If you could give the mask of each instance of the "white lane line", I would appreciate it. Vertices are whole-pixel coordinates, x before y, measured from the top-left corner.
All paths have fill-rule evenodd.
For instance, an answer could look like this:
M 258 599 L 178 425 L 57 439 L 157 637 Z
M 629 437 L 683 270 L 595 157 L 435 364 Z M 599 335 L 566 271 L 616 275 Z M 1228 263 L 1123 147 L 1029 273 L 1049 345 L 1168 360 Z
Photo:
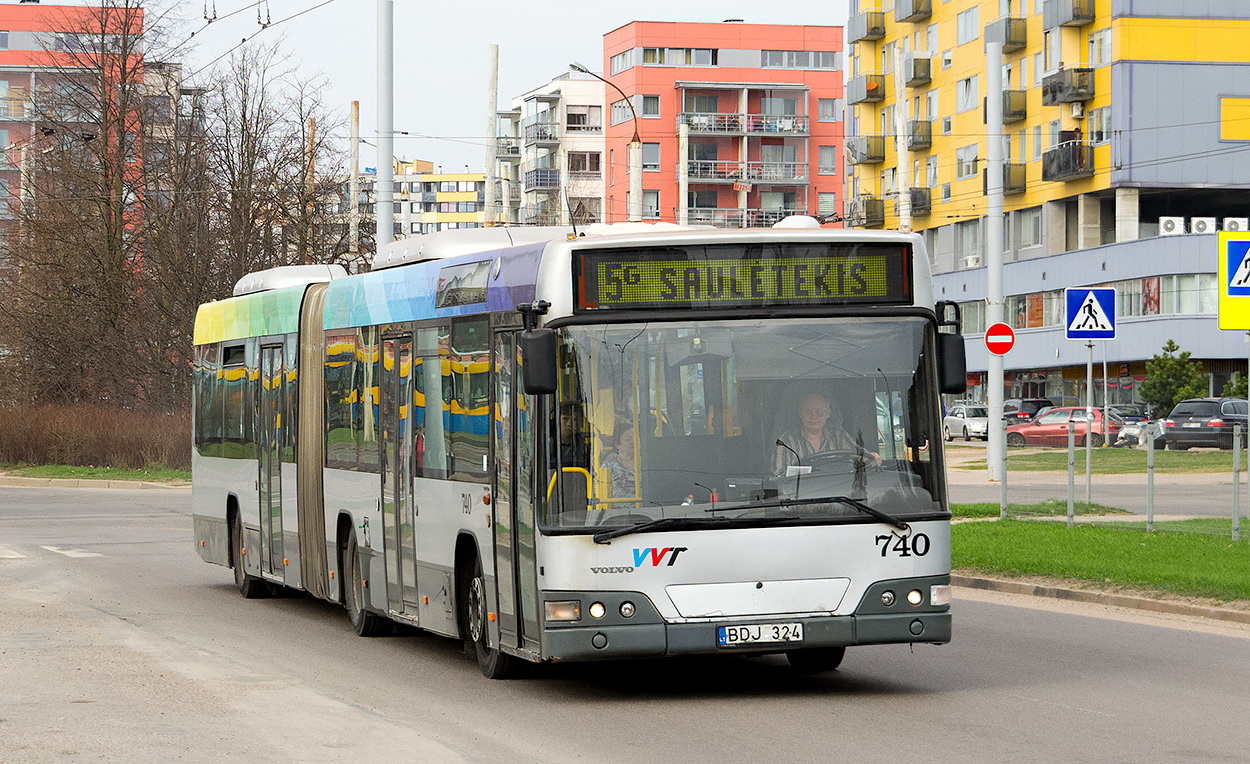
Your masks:
M 0 559 L 18 559 L 26 557 L 24 555 L 12 550 L 6 548 L 0 547 Z
M 100 557 L 104 555 L 79 549 L 68 549 L 52 546 L 42 546 L 43 549 L 73 558 L 81 558 Z

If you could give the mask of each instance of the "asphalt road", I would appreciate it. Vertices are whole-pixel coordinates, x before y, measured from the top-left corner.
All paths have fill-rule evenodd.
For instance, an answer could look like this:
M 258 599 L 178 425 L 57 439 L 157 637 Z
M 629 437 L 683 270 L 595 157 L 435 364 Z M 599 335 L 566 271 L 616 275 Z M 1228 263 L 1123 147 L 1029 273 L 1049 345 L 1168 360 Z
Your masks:
M 956 639 L 948 646 L 853 647 L 838 672 L 814 676 L 795 675 L 780 659 L 718 658 L 542 668 L 519 681 L 486 681 L 450 640 L 411 633 L 376 639 L 356 638 L 340 609 L 300 595 L 245 602 L 234 590 L 229 570 L 202 563 L 191 547 L 189 491 L 79 490 L 0 488 L 0 762 L 289 762 L 382 761 L 447 762 L 815 762 L 1244 761 L 1250 757 L 1250 728 L 1246 724 L 1250 628 L 973 592 L 956 592 Z

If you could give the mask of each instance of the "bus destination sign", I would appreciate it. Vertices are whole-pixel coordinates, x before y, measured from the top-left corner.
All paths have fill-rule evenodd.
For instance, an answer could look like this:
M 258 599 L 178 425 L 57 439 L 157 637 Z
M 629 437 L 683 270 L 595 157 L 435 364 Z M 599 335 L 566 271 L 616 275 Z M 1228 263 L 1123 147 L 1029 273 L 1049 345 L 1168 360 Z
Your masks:
M 705 308 L 813 304 L 909 304 L 912 300 L 909 249 L 898 245 L 804 243 L 761 246 L 733 245 L 636 249 L 589 250 L 578 253 L 576 308 L 580 311 L 671 308 Z

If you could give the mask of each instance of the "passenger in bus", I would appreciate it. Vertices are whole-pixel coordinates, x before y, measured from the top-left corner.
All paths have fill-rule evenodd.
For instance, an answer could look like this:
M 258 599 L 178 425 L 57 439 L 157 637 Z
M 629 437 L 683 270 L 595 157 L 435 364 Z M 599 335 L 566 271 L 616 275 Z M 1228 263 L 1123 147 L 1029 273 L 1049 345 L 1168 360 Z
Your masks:
M 634 432 L 628 424 L 617 423 L 616 436 L 613 450 L 608 453 L 602 465 L 610 471 L 613 497 L 617 499 L 636 496 L 634 467 L 635 461 Z
M 551 466 L 556 467 L 556 457 L 557 451 L 559 456 L 559 466 L 590 468 L 590 450 L 588 440 L 583 428 L 584 419 L 583 406 L 578 402 L 563 402 L 559 408 L 559 448 L 552 451 Z
M 853 452 L 880 464 L 881 460 L 879 453 L 867 450 L 843 428 L 841 413 L 833 409 L 827 397 L 820 393 L 813 392 L 805 395 L 800 399 L 797 412 L 799 425 L 787 430 L 780 435 L 775 454 L 775 475 L 785 477 L 789 467 L 798 465 L 800 461 L 815 454 L 834 451 Z

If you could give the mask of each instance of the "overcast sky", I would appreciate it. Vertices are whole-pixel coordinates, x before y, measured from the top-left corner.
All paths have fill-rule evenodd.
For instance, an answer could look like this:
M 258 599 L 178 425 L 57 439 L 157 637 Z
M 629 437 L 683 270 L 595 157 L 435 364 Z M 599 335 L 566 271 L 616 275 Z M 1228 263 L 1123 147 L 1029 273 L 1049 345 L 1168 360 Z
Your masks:
M 602 66 L 602 35 L 633 20 L 676 21 L 718 21 L 738 17 L 749 23 L 845 25 L 848 0 L 788 0 L 781 2 L 730 0 L 708 3 L 637 0 L 633 3 L 548 1 L 534 2 L 394 0 L 394 127 L 410 134 L 395 137 L 395 154 L 403 158 L 430 160 L 447 172 L 482 170 L 485 157 L 489 44 L 499 45 L 499 106 L 507 108 L 511 98 L 547 82 L 566 71 L 569 61 L 578 61 L 599 72 Z M 346 114 L 353 99 L 361 102 L 361 135 L 376 144 L 376 0 L 334 0 L 317 9 L 324 0 L 266 0 L 258 6 L 272 26 L 260 31 L 255 0 L 177 0 L 176 11 L 183 16 L 183 37 L 200 28 L 185 59 L 190 71 L 221 55 L 246 37 L 259 41 L 280 39 L 303 75 L 324 74 L 328 80 L 326 100 Z M 375 166 L 375 149 L 362 145 L 362 165 Z M 206 26 L 203 17 L 206 1 L 210 14 L 215 6 L 218 20 Z

